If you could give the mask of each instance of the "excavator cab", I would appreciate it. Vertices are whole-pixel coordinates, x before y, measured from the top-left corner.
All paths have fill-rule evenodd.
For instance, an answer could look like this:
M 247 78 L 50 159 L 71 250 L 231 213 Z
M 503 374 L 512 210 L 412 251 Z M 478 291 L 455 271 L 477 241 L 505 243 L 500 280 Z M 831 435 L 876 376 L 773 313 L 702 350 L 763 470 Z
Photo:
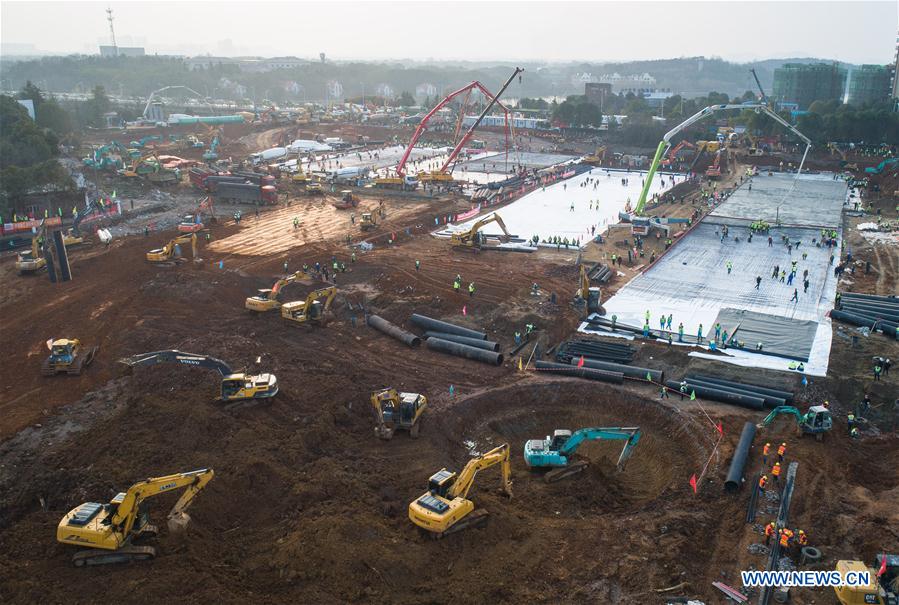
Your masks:
M 336 287 L 332 286 L 311 292 L 304 301 L 293 301 L 285 303 L 281 305 L 281 314 L 283 318 L 300 323 L 311 321 L 320 323 L 336 295 Z
M 240 373 L 223 377 L 221 388 L 221 400 L 226 401 L 234 401 L 250 399 L 271 398 L 278 392 L 277 379 L 273 374 L 248 375 Z
M 365 213 L 361 214 L 360 227 L 362 231 L 368 231 L 374 229 L 377 225 L 373 217 L 372 213 Z
M 439 471 L 435 473 L 429 478 L 428 485 L 428 490 L 431 495 L 434 496 L 446 497 L 448 489 L 454 484 L 458 473 L 449 471 L 445 467 Z
M 412 438 L 417 438 L 420 430 L 420 420 L 428 402 L 425 396 L 417 393 L 399 392 L 391 388 L 372 393 L 371 401 L 378 419 L 378 423 L 375 428 L 375 433 L 380 439 L 390 440 L 397 429 L 408 430 Z

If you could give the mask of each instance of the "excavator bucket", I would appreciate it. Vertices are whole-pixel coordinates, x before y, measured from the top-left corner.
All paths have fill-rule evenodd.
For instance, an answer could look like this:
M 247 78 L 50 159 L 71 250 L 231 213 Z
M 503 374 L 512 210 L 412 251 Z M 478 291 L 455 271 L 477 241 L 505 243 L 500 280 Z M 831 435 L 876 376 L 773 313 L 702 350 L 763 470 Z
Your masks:
M 190 517 L 187 513 L 182 511 L 183 512 L 174 513 L 168 517 L 167 524 L 170 533 L 181 533 L 186 530 L 190 522 Z

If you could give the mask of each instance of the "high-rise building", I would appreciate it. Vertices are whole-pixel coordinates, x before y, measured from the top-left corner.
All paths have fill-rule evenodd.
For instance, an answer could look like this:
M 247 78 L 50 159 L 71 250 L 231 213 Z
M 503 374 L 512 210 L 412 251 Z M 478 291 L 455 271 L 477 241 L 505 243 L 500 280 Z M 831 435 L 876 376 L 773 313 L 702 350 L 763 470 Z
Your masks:
M 585 93 L 586 101 L 595 105 L 600 108 L 603 107 L 604 101 L 607 97 L 611 96 L 613 87 L 611 83 L 601 83 L 589 82 L 585 84 Z
M 863 65 L 850 71 L 848 79 L 846 102 L 852 105 L 859 106 L 870 103 L 886 102 L 891 96 L 891 83 L 893 66 L 887 65 Z
M 843 100 L 847 76 L 847 70 L 837 64 L 817 63 L 815 64 L 786 64 L 774 71 L 773 97 L 775 101 L 783 103 L 796 103 L 800 109 L 805 110 L 815 101 Z

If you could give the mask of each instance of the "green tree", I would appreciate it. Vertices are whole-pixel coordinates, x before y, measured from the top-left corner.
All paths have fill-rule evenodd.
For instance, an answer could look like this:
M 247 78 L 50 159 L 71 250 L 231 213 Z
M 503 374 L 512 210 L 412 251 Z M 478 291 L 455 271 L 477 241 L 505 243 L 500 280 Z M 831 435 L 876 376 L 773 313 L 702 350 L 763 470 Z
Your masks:
M 399 106 L 406 107 L 414 106 L 416 104 L 413 95 L 407 91 L 403 91 L 400 96 L 398 100 Z
M 29 80 L 28 80 L 20 93 L 19 93 L 17 98 L 21 100 L 32 100 L 36 113 L 41 105 L 44 101 L 44 97 L 40 89 Z
M 74 128 L 72 116 L 69 112 L 62 108 L 55 99 L 51 98 L 44 101 L 36 112 L 36 120 L 38 125 L 48 129 L 61 136 L 64 136 L 72 133 Z

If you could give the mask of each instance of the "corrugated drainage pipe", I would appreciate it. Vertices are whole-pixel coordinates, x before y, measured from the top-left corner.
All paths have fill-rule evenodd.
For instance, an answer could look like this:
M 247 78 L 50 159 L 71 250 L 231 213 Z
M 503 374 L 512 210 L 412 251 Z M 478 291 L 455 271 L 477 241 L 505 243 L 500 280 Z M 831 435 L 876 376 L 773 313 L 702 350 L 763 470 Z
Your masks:
M 771 408 L 786 405 L 786 400 L 780 397 L 764 394 L 747 389 L 728 385 L 722 385 L 701 380 L 688 378 L 687 380 L 689 385 L 694 385 L 704 387 L 709 387 L 742 395 L 755 396 L 762 398 L 766 406 Z
M 567 376 L 571 376 L 593 380 L 619 384 L 623 383 L 624 375 L 620 372 L 613 372 L 585 367 L 579 368 L 565 364 L 541 361 L 536 361 L 536 367 L 538 371 L 544 371 Z
M 759 410 L 764 410 L 764 400 L 760 397 L 742 395 L 713 388 L 694 385 L 688 387 L 688 393 L 694 390 L 697 396 L 706 399 L 728 403 L 752 409 Z M 672 390 L 678 392 L 681 384 L 677 381 L 668 380 L 665 384 Z
M 431 338 L 437 338 L 471 346 L 477 348 L 495 352 L 499 352 L 500 348 L 499 343 L 485 340 L 472 338 L 439 332 L 426 331 L 422 337 L 426 339 Z
M 704 375 L 694 374 L 686 376 L 687 381 L 695 380 L 714 384 L 719 384 L 725 386 L 729 386 L 740 389 L 781 398 L 787 402 L 791 402 L 794 396 L 791 392 L 743 383 L 728 380 Z
M 730 492 L 734 492 L 740 489 L 743 482 L 743 474 L 750 448 L 756 432 L 756 425 L 751 422 L 746 422 L 744 426 L 725 480 L 725 489 Z M 757 486 L 751 486 L 754 490 Z
M 432 337 L 425 340 L 428 348 L 437 351 L 448 353 L 453 355 L 492 364 L 497 366 L 502 364 L 504 358 L 502 354 L 477 348 L 462 344 Z
M 411 347 L 418 347 L 421 343 L 420 337 L 405 331 L 388 321 L 376 315 L 370 315 L 368 318 L 368 325 L 398 340 Z
M 646 379 L 648 373 L 652 381 L 661 383 L 663 379 L 663 371 L 626 365 L 610 362 L 592 359 L 584 357 L 584 367 L 614 372 L 619 372 L 628 377 Z M 579 357 L 570 359 L 570 365 L 577 366 L 580 361 Z
M 415 324 L 425 330 L 448 333 L 471 338 L 486 340 L 487 336 L 485 332 L 481 332 L 439 320 L 431 318 L 418 314 L 412 314 L 410 318 L 411 323 Z

